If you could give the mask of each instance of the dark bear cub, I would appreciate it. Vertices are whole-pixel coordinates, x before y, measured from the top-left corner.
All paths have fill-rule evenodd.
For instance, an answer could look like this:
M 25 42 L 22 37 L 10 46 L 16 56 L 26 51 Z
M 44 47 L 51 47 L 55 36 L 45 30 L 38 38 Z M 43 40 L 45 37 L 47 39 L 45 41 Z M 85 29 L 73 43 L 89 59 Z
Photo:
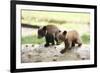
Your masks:
M 77 44 L 79 48 L 81 45 L 82 45 L 79 34 L 77 31 L 73 30 L 72 31 L 68 31 L 67 33 L 67 31 L 61 32 L 58 34 L 57 35 L 57 39 L 60 41 L 64 42 L 65 46 L 66 47 L 62 50 L 61 51 L 62 54 L 66 52 L 67 49 L 71 49 L 73 47 Z
M 48 26 L 43 26 L 43 27 L 38 29 L 38 38 L 46 37 L 45 38 L 46 42 L 45 47 L 48 47 L 51 43 L 51 45 L 55 45 L 55 41 L 58 46 L 59 43 L 56 37 L 56 35 L 61 31 L 54 25 L 46 25 Z

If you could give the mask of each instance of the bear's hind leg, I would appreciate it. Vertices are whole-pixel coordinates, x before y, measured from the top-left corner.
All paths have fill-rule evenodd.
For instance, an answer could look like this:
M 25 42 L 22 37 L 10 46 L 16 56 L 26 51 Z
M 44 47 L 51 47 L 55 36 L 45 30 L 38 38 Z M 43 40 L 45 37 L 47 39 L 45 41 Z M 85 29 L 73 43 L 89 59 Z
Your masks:
M 72 43 L 72 47 L 75 47 L 75 43 L 73 41 Z
M 52 35 L 51 39 L 52 38 L 51 40 L 53 41 L 51 41 L 52 45 L 55 45 L 55 39 L 53 35 Z
M 82 46 L 81 40 L 77 40 L 76 42 L 78 45 L 78 47 Z
M 78 43 L 78 47 L 82 46 L 82 43 Z

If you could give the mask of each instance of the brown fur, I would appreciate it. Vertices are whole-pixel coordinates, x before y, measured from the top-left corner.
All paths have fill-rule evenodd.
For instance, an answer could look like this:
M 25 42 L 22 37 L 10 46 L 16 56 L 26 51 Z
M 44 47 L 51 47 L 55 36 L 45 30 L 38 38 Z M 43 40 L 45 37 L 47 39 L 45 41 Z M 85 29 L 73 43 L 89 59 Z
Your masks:
M 64 49 L 60 52 L 63 53 L 68 49 L 70 49 L 76 45 L 74 44 L 78 44 L 78 46 L 81 46 L 82 45 L 79 34 L 77 31 L 73 30 L 71 31 L 66 32 L 68 31 L 66 31 L 62 32 L 57 35 L 59 41 L 60 41 L 64 42 L 65 46 L 65 49 Z
M 57 45 L 58 43 L 58 41 L 55 36 L 57 35 L 55 34 L 57 34 L 61 31 L 54 25 L 46 25 L 48 26 L 43 26 L 43 27 L 38 29 L 38 38 L 40 38 L 45 37 L 46 41 L 45 47 L 48 47 L 50 43 L 53 45 L 55 44 L 55 40 Z

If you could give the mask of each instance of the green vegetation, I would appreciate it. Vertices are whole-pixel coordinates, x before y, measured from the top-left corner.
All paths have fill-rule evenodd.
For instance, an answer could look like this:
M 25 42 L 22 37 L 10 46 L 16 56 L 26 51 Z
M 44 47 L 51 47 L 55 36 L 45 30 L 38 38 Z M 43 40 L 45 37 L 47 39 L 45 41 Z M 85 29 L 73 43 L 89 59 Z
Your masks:
M 66 12 L 56 12 L 42 11 L 34 11 L 22 10 L 22 23 L 26 23 L 34 25 L 38 24 L 41 25 L 45 25 L 49 23 L 60 24 L 71 23 L 75 23 L 73 22 L 78 23 L 82 23 L 86 24 L 87 22 L 87 25 L 90 21 L 90 14 L 88 13 L 80 13 Z
M 21 38 L 22 43 L 21 41 L 21 43 L 24 44 L 41 44 L 46 41 L 45 40 L 44 38 L 38 39 L 37 36 L 33 35 L 35 36 L 26 36 Z
M 83 43 L 85 44 L 89 44 L 90 42 L 90 35 L 88 34 L 83 34 L 81 37 Z
M 37 36 L 25 36 L 27 37 L 22 37 L 22 44 L 40 44 L 45 43 L 45 38 L 38 39 Z M 89 44 L 90 40 L 90 35 L 88 34 L 84 34 L 81 36 L 82 42 L 82 43 L 87 44 Z

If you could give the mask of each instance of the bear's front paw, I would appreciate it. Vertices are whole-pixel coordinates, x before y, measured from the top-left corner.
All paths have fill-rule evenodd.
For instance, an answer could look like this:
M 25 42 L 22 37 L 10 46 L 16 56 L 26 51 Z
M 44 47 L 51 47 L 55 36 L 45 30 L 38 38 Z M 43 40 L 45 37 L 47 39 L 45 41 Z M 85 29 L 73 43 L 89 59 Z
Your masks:
M 46 47 L 47 47 L 50 45 L 48 44 L 43 45 Z
M 64 49 L 59 52 L 62 54 L 63 54 L 67 51 Z

